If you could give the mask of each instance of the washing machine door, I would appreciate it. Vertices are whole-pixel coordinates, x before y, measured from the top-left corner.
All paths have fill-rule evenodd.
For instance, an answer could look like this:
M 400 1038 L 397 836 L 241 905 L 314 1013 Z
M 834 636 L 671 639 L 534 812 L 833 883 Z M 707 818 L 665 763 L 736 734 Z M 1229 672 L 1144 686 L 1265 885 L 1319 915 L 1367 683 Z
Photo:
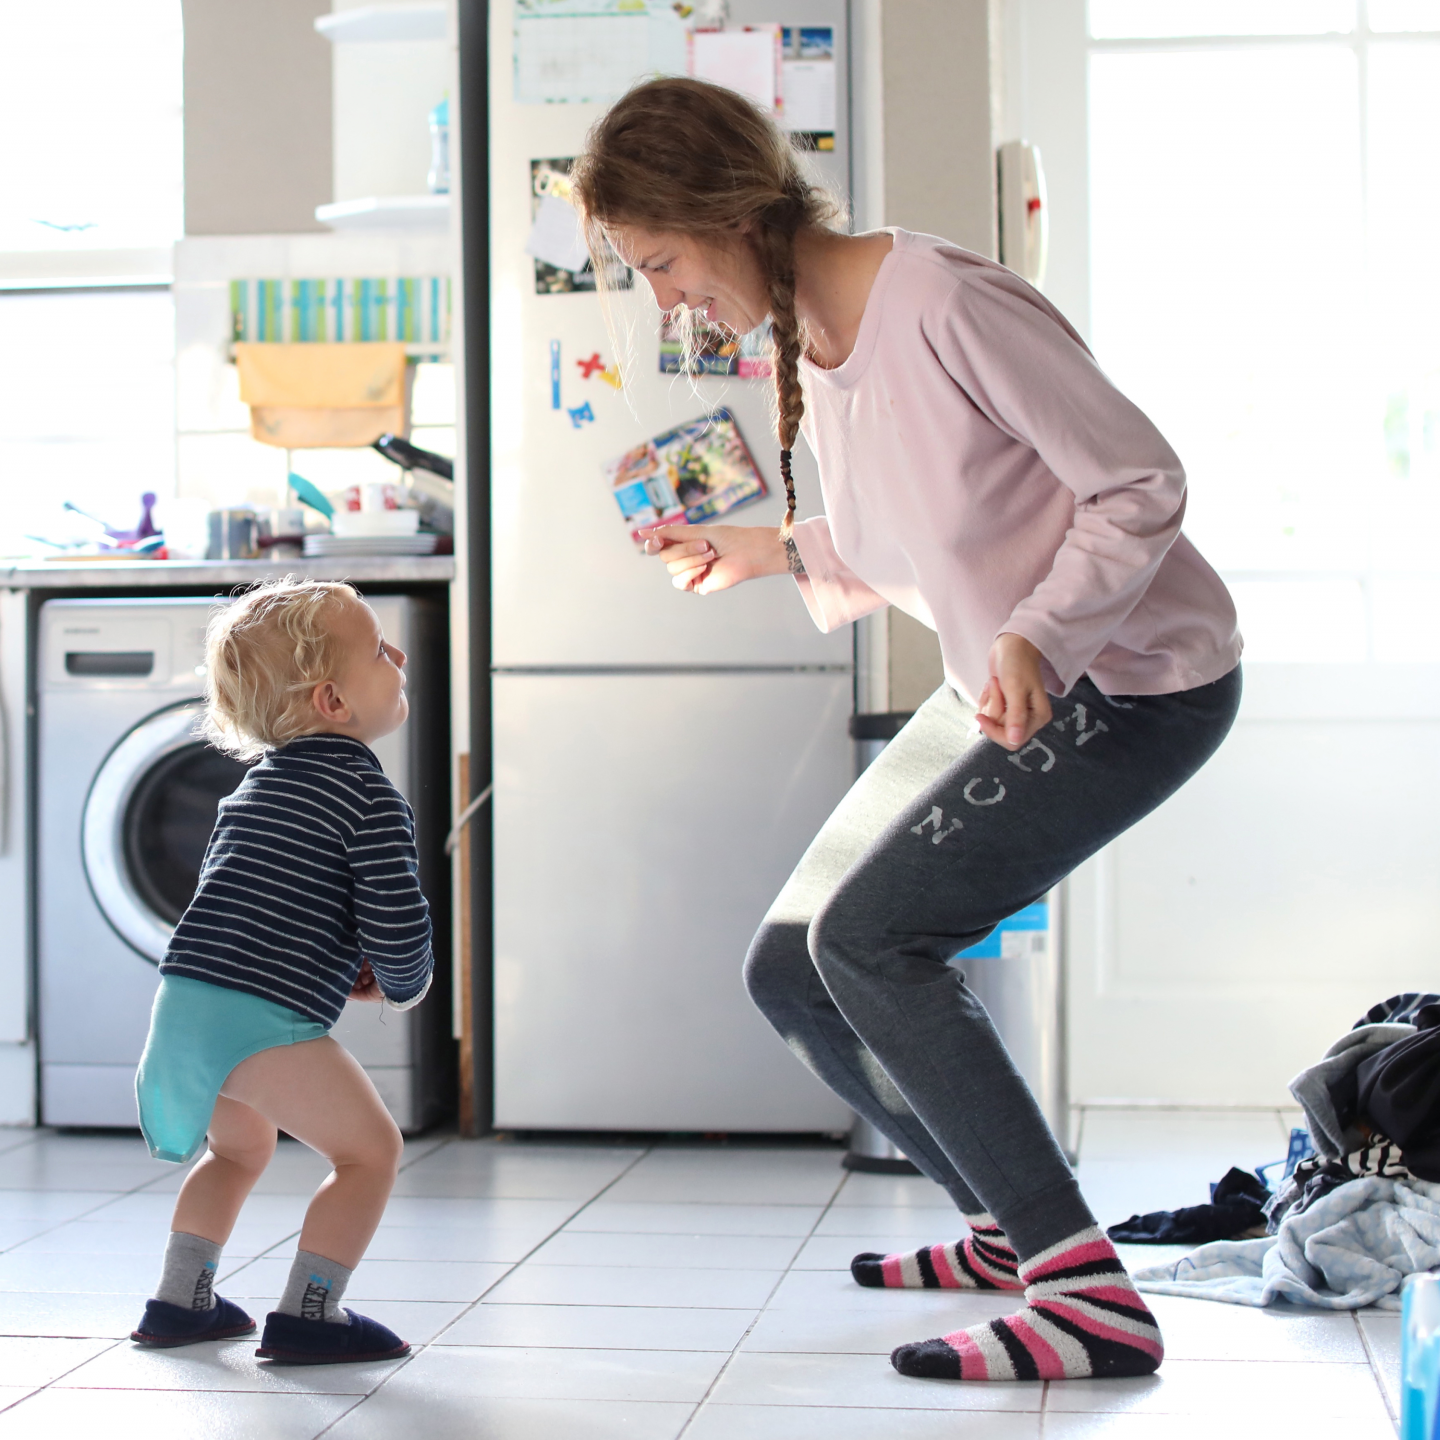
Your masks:
M 205 706 L 192 700 L 154 714 L 128 732 L 110 752 L 91 785 L 82 818 L 82 853 L 86 876 L 98 906 L 117 933 L 143 957 L 157 964 L 163 957 L 175 925 L 194 894 L 204 853 L 216 820 L 218 803 L 236 789 L 248 766 L 210 747 L 196 732 Z

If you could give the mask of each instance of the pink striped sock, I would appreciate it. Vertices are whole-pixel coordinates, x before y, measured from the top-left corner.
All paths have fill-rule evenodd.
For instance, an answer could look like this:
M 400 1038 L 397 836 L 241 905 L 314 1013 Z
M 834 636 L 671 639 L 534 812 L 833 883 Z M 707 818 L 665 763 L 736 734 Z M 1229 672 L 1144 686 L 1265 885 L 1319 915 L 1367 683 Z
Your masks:
M 867 1252 L 854 1256 L 850 1271 L 858 1284 L 874 1288 L 937 1288 L 1018 1291 L 1024 1288 L 1017 1276 L 1017 1258 L 1002 1230 L 988 1213 L 964 1216 L 972 1233 L 961 1241 L 934 1245 L 910 1252 L 890 1254 Z
M 1019 1274 L 1025 1285 L 1026 1304 L 1017 1314 L 938 1338 L 900 1346 L 892 1354 L 892 1364 L 902 1375 L 975 1381 L 1127 1377 L 1152 1373 L 1163 1359 L 1163 1344 L 1157 1324 L 1127 1275 L 1110 1241 L 1097 1226 L 1082 1231 L 1019 1264 Z

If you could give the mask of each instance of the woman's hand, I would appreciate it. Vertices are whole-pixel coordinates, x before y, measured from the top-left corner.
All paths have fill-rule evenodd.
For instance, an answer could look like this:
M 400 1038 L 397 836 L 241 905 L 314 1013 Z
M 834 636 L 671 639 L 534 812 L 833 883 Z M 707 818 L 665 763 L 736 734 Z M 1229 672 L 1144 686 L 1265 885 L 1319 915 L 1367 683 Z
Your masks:
M 349 999 L 371 1002 L 378 1002 L 384 999 L 383 992 L 368 960 L 362 960 L 360 970 L 349 994 Z
M 647 532 L 644 545 L 645 554 L 663 558 L 676 588 L 703 595 L 728 588 L 749 579 L 788 572 L 785 550 L 774 528 L 706 525 L 659 526 Z
M 1052 709 L 1041 675 L 1042 654 L 1031 642 L 1016 634 L 1004 633 L 996 639 L 989 653 L 989 679 L 979 699 L 977 723 L 986 737 L 1010 751 L 1019 751 L 1052 717 Z

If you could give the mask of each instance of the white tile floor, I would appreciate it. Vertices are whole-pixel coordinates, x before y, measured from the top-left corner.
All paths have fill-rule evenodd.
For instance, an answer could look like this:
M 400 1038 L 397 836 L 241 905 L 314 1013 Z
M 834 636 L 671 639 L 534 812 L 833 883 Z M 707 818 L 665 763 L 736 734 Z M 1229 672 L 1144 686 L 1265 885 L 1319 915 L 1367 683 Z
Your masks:
M 1295 1431 L 1310 1440 L 1393 1438 L 1399 1326 L 1394 1315 L 1267 1311 L 1156 1297 L 1169 1354 L 1160 1375 L 1146 1380 L 971 1387 L 899 1378 L 885 1359 L 892 1346 L 1011 1310 L 1009 1298 L 859 1289 L 847 1275 L 851 1254 L 952 1237 L 954 1219 L 940 1191 L 924 1181 L 845 1174 L 833 1149 L 504 1144 L 429 1137 L 410 1145 L 394 1201 L 347 1297 L 416 1344 L 404 1364 L 268 1371 L 253 1360 L 254 1339 L 162 1352 L 138 1351 L 124 1338 L 140 1315 L 162 1249 L 178 1172 L 147 1160 L 138 1139 L 0 1130 L 0 1438 L 188 1437 L 470 1440 L 853 1440 L 937 1440 L 963 1433 L 967 1440 L 1209 1440 Z M 1138 1211 L 1196 1203 L 1230 1164 L 1252 1165 L 1281 1155 L 1291 1115 L 1088 1111 L 1080 1119 L 1081 1180 L 1104 1224 Z M 324 1169 L 306 1150 L 286 1144 L 246 1209 L 226 1258 L 221 1289 L 261 1318 L 282 1283 L 306 1200 Z M 1168 1253 L 1134 1247 L 1131 1264 Z

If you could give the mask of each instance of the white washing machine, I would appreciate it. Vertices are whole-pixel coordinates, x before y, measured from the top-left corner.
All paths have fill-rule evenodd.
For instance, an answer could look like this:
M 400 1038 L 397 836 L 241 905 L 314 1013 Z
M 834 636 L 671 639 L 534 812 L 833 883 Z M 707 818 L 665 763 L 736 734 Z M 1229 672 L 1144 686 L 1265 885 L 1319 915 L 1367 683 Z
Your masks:
M 193 891 L 220 800 L 239 783 L 246 767 L 206 745 L 194 732 L 202 707 L 204 633 L 214 598 L 51 599 L 40 608 L 36 657 L 36 919 L 42 1124 L 62 1126 L 136 1126 L 133 1086 L 165 946 Z M 407 652 L 411 721 L 374 747 L 386 771 L 416 810 L 423 886 L 430 901 L 441 955 L 448 949 L 448 873 L 440 852 L 447 802 L 442 608 L 419 596 L 368 597 L 387 636 Z M 440 965 L 429 997 L 412 1011 L 398 1013 L 367 1003 L 350 1003 L 333 1032 L 363 1064 L 402 1129 L 413 1132 L 432 1122 L 447 1105 L 453 1072 L 447 965 Z

